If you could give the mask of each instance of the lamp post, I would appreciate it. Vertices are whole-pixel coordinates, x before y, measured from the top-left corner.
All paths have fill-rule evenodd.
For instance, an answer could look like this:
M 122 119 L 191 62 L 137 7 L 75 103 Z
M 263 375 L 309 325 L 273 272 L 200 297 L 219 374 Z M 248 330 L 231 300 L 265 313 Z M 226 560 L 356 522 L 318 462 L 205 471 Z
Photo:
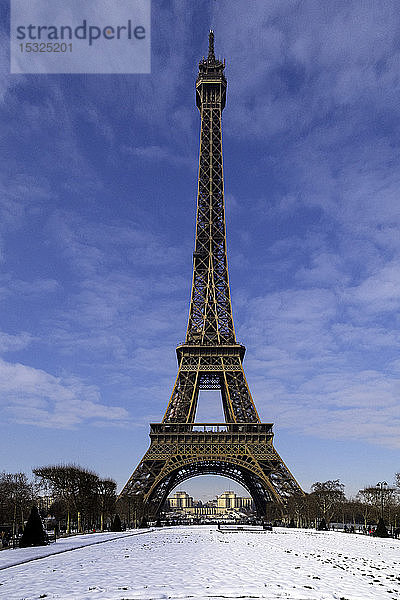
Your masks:
M 380 489 L 381 497 L 381 518 L 383 521 L 384 511 L 384 487 L 388 485 L 386 481 L 382 481 L 377 483 L 377 487 Z

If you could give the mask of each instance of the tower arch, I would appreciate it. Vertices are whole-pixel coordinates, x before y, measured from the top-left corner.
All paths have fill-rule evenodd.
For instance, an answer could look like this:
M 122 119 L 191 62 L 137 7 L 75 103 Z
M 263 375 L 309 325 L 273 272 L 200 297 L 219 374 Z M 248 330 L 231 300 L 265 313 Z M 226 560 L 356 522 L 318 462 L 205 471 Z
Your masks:
M 221 460 L 200 459 L 194 462 L 193 458 L 184 460 L 179 466 L 173 468 L 155 483 L 149 493 L 148 500 L 149 504 L 153 505 L 154 514 L 158 514 L 165 502 L 168 496 L 174 489 L 185 481 L 201 475 L 221 475 L 235 481 L 241 485 L 247 490 L 254 502 L 258 516 L 262 517 L 265 513 L 267 505 L 275 500 L 273 490 L 267 487 L 268 483 L 262 480 L 259 474 L 255 470 L 250 467 L 245 465 L 243 461 L 231 460 L 227 459 Z

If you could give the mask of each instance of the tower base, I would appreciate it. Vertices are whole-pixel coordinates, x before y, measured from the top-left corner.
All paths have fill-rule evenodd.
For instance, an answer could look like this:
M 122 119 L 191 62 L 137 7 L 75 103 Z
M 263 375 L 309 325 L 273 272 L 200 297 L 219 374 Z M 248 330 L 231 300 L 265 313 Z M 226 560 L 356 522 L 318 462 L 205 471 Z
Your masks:
M 302 496 L 303 492 L 274 447 L 273 440 L 272 424 L 258 423 L 160 423 L 151 425 L 150 439 L 151 443 L 148 450 L 120 494 L 120 499 L 140 497 L 146 508 L 147 514 L 154 517 L 158 515 L 169 493 L 178 485 L 187 479 L 204 474 L 225 476 L 236 481 L 247 489 L 254 501 L 258 515 L 262 518 L 266 513 L 267 506 L 273 503 L 284 506 L 286 499 L 293 495 Z

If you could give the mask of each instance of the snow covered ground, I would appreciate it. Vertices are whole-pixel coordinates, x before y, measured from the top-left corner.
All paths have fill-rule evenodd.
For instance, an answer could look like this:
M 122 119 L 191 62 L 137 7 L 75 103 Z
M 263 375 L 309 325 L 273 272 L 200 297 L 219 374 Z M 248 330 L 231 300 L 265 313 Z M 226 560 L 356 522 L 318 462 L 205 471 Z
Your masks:
M 40 598 L 86 600 L 125 600 L 176 599 L 257 598 L 303 600 L 361 600 L 400 599 L 400 541 L 378 539 L 336 532 L 322 532 L 276 528 L 271 532 L 221 532 L 211 526 L 156 529 L 139 535 L 123 535 L 117 539 L 50 556 L 15 566 L 4 568 L 7 563 L 6 555 L 22 561 L 37 554 L 37 549 L 9 550 L 0 552 L 0 597 L 9 600 L 36 600 Z M 89 543 L 102 540 L 94 535 L 89 537 Z M 58 542 L 50 548 L 57 552 L 60 548 Z M 109 539 L 114 534 L 100 534 Z
M 47 546 L 34 547 L 21 549 L 7 550 L 0 551 L 0 570 L 9 567 L 18 565 L 51 555 L 56 554 L 105 542 L 112 541 L 119 538 L 140 534 L 151 530 L 133 530 L 119 533 L 113 532 L 108 532 L 93 534 L 88 534 L 76 535 L 64 538 L 59 538 L 55 544 L 53 543 Z

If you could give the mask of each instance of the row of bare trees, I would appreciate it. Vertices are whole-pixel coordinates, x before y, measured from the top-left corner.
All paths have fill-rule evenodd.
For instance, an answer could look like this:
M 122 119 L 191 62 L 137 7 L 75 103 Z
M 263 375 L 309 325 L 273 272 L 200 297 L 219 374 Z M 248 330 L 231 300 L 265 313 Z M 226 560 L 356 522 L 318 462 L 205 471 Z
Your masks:
M 116 482 L 110 478 L 102 479 L 92 471 L 73 464 L 48 466 L 33 469 L 34 479 L 31 483 L 24 473 L 13 474 L 7 473 L 0 474 L 0 525 L 12 527 L 13 534 L 22 529 L 33 504 L 37 504 L 43 516 L 52 516 L 58 528 L 69 533 L 74 530 L 79 532 L 95 528 L 102 530 L 109 525 L 112 517 L 115 512 L 116 494 Z
M 338 523 L 368 528 L 367 526 L 377 524 L 382 515 L 387 526 L 395 529 L 400 526 L 400 472 L 395 477 L 395 484 L 391 486 L 368 486 L 358 492 L 355 498 L 346 498 L 344 491 L 344 485 L 338 480 L 330 480 L 323 482 L 317 482 L 312 485 L 311 492 L 303 497 L 290 499 L 288 503 L 288 519 L 298 526 L 316 526 L 323 518 L 327 524 Z
M 0 473 L 0 527 L 7 526 L 15 533 L 22 529 L 33 504 L 37 504 L 41 510 L 42 516 L 52 516 L 60 529 L 70 533 L 72 529 L 79 532 L 93 529 L 102 530 L 110 525 L 111 519 L 117 510 L 128 524 L 140 524 L 146 516 L 146 509 L 140 498 L 127 498 L 120 500 L 116 508 L 116 483 L 111 479 L 102 479 L 96 473 L 73 464 L 48 466 L 33 469 L 34 479 L 30 482 L 24 473 Z M 323 518 L 326 523 L 340 523 L 366 527 L 377 523 L 382 515 L 387 526 L 397 529 L 400 525 L 400 473 L 396 473 L 394 486 L 369 486 L 359 491 L 355 498 L 346 498 L 343 484 L 338 480 L 331 480 L 313 483 L 310 493 L 302 497 L 293 497 L 288 500 L 286 517 L 292 524 L 302 527 L 315 527 Z M 269 518 L 280 518 L 281 512 L 272 508 Z
M 110 519 L 115 507 L 116 497 L 116 482 L 111 479 L 102 479 L 92 471 L 73 464 L 69 465 L 58 465 L 42 467 L 33 469 L 34 474 L 38 480 L 40 488 L 46 491 L 45 495 L 53 500 L 48 512 L 64 525 L 67 533 L 73 528 L 79 532 L 95 528 L 104 529 L 105 519 Z

